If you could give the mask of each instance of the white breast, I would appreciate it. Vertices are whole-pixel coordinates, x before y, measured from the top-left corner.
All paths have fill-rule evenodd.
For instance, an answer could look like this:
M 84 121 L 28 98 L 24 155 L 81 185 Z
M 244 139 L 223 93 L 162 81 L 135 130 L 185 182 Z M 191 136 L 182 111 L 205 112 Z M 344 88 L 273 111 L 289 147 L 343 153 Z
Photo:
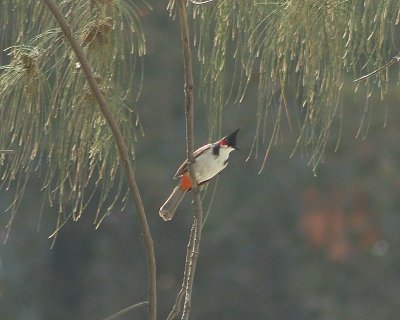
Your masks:
M 196 176 L 198 183 L 206 181 L 212 178 L 224 169 L 227 165 L 227 161 L 229 157 L 229 153 L 235 149 L 228 147 L 221 147 L 219 150 L 219 155 L 217 156 L 213 154 L 211 148 L 200 155 L 196 159 L 194 165 Z

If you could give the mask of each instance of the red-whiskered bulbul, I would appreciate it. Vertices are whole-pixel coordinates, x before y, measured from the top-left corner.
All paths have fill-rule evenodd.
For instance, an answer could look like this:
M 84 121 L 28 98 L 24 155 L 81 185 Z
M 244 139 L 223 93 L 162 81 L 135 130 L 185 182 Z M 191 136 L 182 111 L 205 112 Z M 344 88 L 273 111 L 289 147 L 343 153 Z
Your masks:
M 234 150 L 239 150 L 236 146 L 236 137 L 239 130 L 238 128 L 237 130 L 216 142 L 205 145 L 197 149 L 194 153 L 194 170 L 198 185 L 200 186 L 206 183 L 224 169 L 227 165 L 230 152 Z M 173 180 L 180 179 L 180 181 L 166 201 L 161 207 L 159 211 L 160 217 L 165 221 L 171 220 L 176 210 L 186 193 L 191 190 L 191 182 L 188 170 L 188 159 L 178 168 Z

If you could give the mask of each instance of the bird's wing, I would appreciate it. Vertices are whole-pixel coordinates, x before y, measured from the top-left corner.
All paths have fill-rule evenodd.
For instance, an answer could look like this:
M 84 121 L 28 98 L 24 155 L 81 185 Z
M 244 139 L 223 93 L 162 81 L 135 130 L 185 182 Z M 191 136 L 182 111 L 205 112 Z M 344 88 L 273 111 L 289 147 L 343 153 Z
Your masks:
M 182 176 L 188 169 L 187 166 L 188 161 L 186 159 L 178 169 L 173 178 L 175 180 Z
M 175 180 L 182 176 L 182 175 L 188 171 L 188 160 L 185 160 L 182 164 L 178 169 L 173 178 Z M 201 147 L 194 152 L 194 157 L 195 159 L 207 150 L 211 148 L 212 146 L 212 144 L 208 144 Z

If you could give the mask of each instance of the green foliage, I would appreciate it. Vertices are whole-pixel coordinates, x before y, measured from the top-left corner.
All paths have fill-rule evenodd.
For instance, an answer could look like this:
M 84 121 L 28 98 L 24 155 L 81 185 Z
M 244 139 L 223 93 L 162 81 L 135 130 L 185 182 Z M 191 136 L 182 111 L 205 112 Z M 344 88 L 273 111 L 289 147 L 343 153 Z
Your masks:
M 322 161 L 333 121 L 341 112 L 341 101 L 344 79 L 348 77 L 354 78 L 377 69 L 398 54 L 396 34 L 400 19 L 400 0 L 264 1 L 215 0 L 200 4 L 189 1 L 194 27 L 193 38 L 200 67 L 199 93 L 207 106 L 211 140 L 221 135 L 224 109 L 229 103 L 245 101 L 247 95 L 257 94 L 256 116 L 255 137 L 250 154 L 256 154 L 261 145 L 265 145 L 265 158 L 285 129 L 298 135 L 294 150 L 308 146 L 312 153 L 310 160 L 313 170 Z M 43 165 L 47 168 L 42 174 L 46 202 L 60 206 L 59 226 L 65 219 L 64 212 L 70 212 L 73 219 L 78 219 L 97 188 L 102 195 L 96 218 L 97 222 L 101 220 L 100 212 L 107 212 L 124 193 L 115 146 L 111 141 L 111 133 L 95 104 L 79 65 L 51 16 L 39 1 L 5 0 L 0 3 L 1 49 L 6 49 L 7 56 L 1 56 L 2 66 L 0 72 L 0 149 L 16 149 L 15 155 L 1 155 L 1 185 L 7 188 L 15 179 L 18 186 L 12 217 L 23 193 L 24 186 L 31 173 Z M 58 3 L 69 21 L 73 32 L 80 41 L 97 76 L 100 85 L 124 133 L 133 158 L 138 121 L 138 115 L 133 104 L 140 92 L 141 69 L 138 58 L 146 52 L 144 34 L 140 23 L 141 9 L 148 10 L 147 5 L 140 1 L 118 0 L 65 0 Z M 380 87 L 381 98 L 385 96 L 390 73 L 386 70 L 367 79 L 360 90 L 365 96 L 365 115 L 369 110 L 368 100 L 376 86 Z M 113 186 L 120 190 L 116 198 L 108 199 L 107 195 Z M 175 15 L 175 0 L 170 0 L 168 5 L 171 15 Z M 361 132 L 369 126 L 365 116 L 361 120 Z M 257 86 L 257 93 L 249 90 Z
M 44 199 L 51 206 L 58 205 L 59 211 L 57 226 L 61 226 L 68 217 L 79 218 L 95 192 L 101 192 L 95 222 L 99 223 L 117 201 L 126 198 L 116 145 L 112 140 L 112 135 L 88 87 L 80 66 L 51 15 L 40 1 L 1 1 L 0 6 L 0 24 L 3 34 L 10 35 L 0 43 L 7 54 L 9 62 L 0 68 L 0 148 L 16 150 L 15 154 L 1 162 L 1 185 L 7 188 L 17 180 L 17 189 L 11 215 L 10 226 L 24 190 L 25 185 L 31 173 L 39 168 L 46 168 L 41 174 L 43 178 Z M 138 57 L 145 54 L 145 42 L 139 19 L 140 9 L 138 3 L 121 0 L 82 1 L 62 1 L 59 5 L 69 21 L 72 30 L 83 46 L 101 87 L 124 134 L 133 158 L 135 142 L 139 123 L 137 112 L 133 103 L 139 94 L 141 73 L 137 66 Z M 118 189 L 117 195 L 109 199 L 108 195 L 113 187 Z
M 400 1 L 337 0 L 321 1 L 310 0 L 298 1 L 248 1 L 222 0 L 200 5 L 192 5 L 195 27 L 195 42 L 198 48 L 197 52 L 201 67 L 202 95 L 208 108 L 209 122 L 213 135 L 220 131 L 222 110 L 229 102 L 243 102 L 249 84 L 258 83 L 257 124 L 252 152 L 258 147 L 260 141 L 267 142 L 267 156 L 271 145 L 275 143 L 281 131 L 282 121 L 286 118 L 288 129 L 296 131 L 299 137 L 296 146 L 307 145 L 312 149 L 311 163 L 314 170 L 322 159 L 332 123 L 340 108 L 343 84 L 345 75 L 355 77 L 363 73 L 367 73 L 378 68 L 398 54 L 396 38 L 400 16 Z M 377 83 L 380 88 L 382 97 L 385 96 L 389 73 L 381 72 L 377 76 L 366 81 L 366 93 L 367 99 L 371 94 L 373 86 Z M 228 78 L 228 70 L 234 68 L 234 76 Z

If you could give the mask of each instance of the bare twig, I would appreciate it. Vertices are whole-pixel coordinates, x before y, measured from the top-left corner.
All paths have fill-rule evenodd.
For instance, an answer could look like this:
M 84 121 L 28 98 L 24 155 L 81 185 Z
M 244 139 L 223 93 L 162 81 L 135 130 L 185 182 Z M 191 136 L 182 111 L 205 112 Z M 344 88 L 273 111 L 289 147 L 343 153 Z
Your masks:
M 199 251 L 201 238 L 202 226 L 202 217 L 203 213 L 202 211 L 196 215 L 196 210 L 195 212 L 195 217 L 193 222 L 191 231 L 192 239 L 188 244 L 188 248 L 185 265 L 185 269 L 187 269 L 187 273 L 185 277 L 184 276 L 185 297 L 182 315 L 181 320 L 188 320 L 190 313 L 191 309 L 192 293 L 193 286 L 195 273 Z M 196 218 L 201 213 L 201 219 Z
M 175 302 L 171 311 L 167 318 L 167 320 L 172 320 L 176 319 L 179 314 L 181 307 L 182 300 L 185 294 L 185 290 L 184 286 L 185 282 L 183 282 L 182 285 L 181 289 L 178 293 Z M 186 270 L 186 264 L 185 266 L 185 272 Z M 185 279 L 185 274 L 184 277 Z
M 13 154 L 16 152 L 13 150 L 0 150 L 0 155 L 3 154 Z
M 189 241 L 187 246 L 186 257 L 185 265 L 182 284 L 181 286 L 181 290 L 178 292 L 175 303 L 168 317 L 167 316 L 167 320 L 171 320 L 176 319 L 179 314 L 181 309 L 182 300 L 185 296 L 187 281 L 185 280 L 189 277 L 190 269 L 189 257 L 190 257 L 193 245 L 193 243 L 196 231 L 195 230 L 195 225 L 193 222 L 191 230 Z
M 98 103 L 101 111 L 111 130 L 119 151 L 120 157 L 135 204 L 140 223 L 141 231 L 144 242 L 147 258 L 148 280 L 149 320 L 156 320 L 157 303 L 156 286 L 156 264 L 155 259 L 154 246 L 141 197 L 133 170 L 127 147 L 118 124 L 113 115 L 96 81 L 93 73 L 88 63 L 84 53 L 78 41 L 76 40 L 70 27 L 54 0 L 43 0 L 58 22 L 65 36 L 68 40 L 84 72 L 90 88 Z
M 127 307 L 111 315 L 106 318 L 102 319 L 103 320 L 112 320 L 117 318 L 123 314 L 130 311 L 143 306 L 148 305 L 148 301 L 142 301 L 144 302 L 137 303 L 133 305 Z
M 215 0 L 206 0 L 202 1 L 190 0 L 191 3 L 197 5 L 207 4 L 212 2 Z
M 185 85 L 184 89 L 185 93 L 186 136 L 187 148 L 188 167 L 192 185 L 194 216 L 186 257 L 185 268 L 181 290 L 178 294 L 175 304 L 168 319 L 174 319 L 179 313 L 183 295 L 185 296 L 181 319 L 185 320 L 189 319 L 191 303 L 193 284 L 199 249 L 201 238 L 202 229 L 203 213 L 199 190 L 193 167 L 194 161 L 194 150 L 193 109 L 193 81 L 192 58 L 189 36 L 189 28 L 188 24 L 185 4 L 185 0 L 178 0 L 178 8 L 180 21 L 183 50 L 184 67 L 185 71 Z
M 388 68 L 394 64 L 400 62 L 400 56 L 395 56 L 387 63 L 383 66 L 375 70 L 370 73 L 363 76 L 357 79 L 353 80 L 353 84 L 354 83 L 364 80 L 381 71 Z

